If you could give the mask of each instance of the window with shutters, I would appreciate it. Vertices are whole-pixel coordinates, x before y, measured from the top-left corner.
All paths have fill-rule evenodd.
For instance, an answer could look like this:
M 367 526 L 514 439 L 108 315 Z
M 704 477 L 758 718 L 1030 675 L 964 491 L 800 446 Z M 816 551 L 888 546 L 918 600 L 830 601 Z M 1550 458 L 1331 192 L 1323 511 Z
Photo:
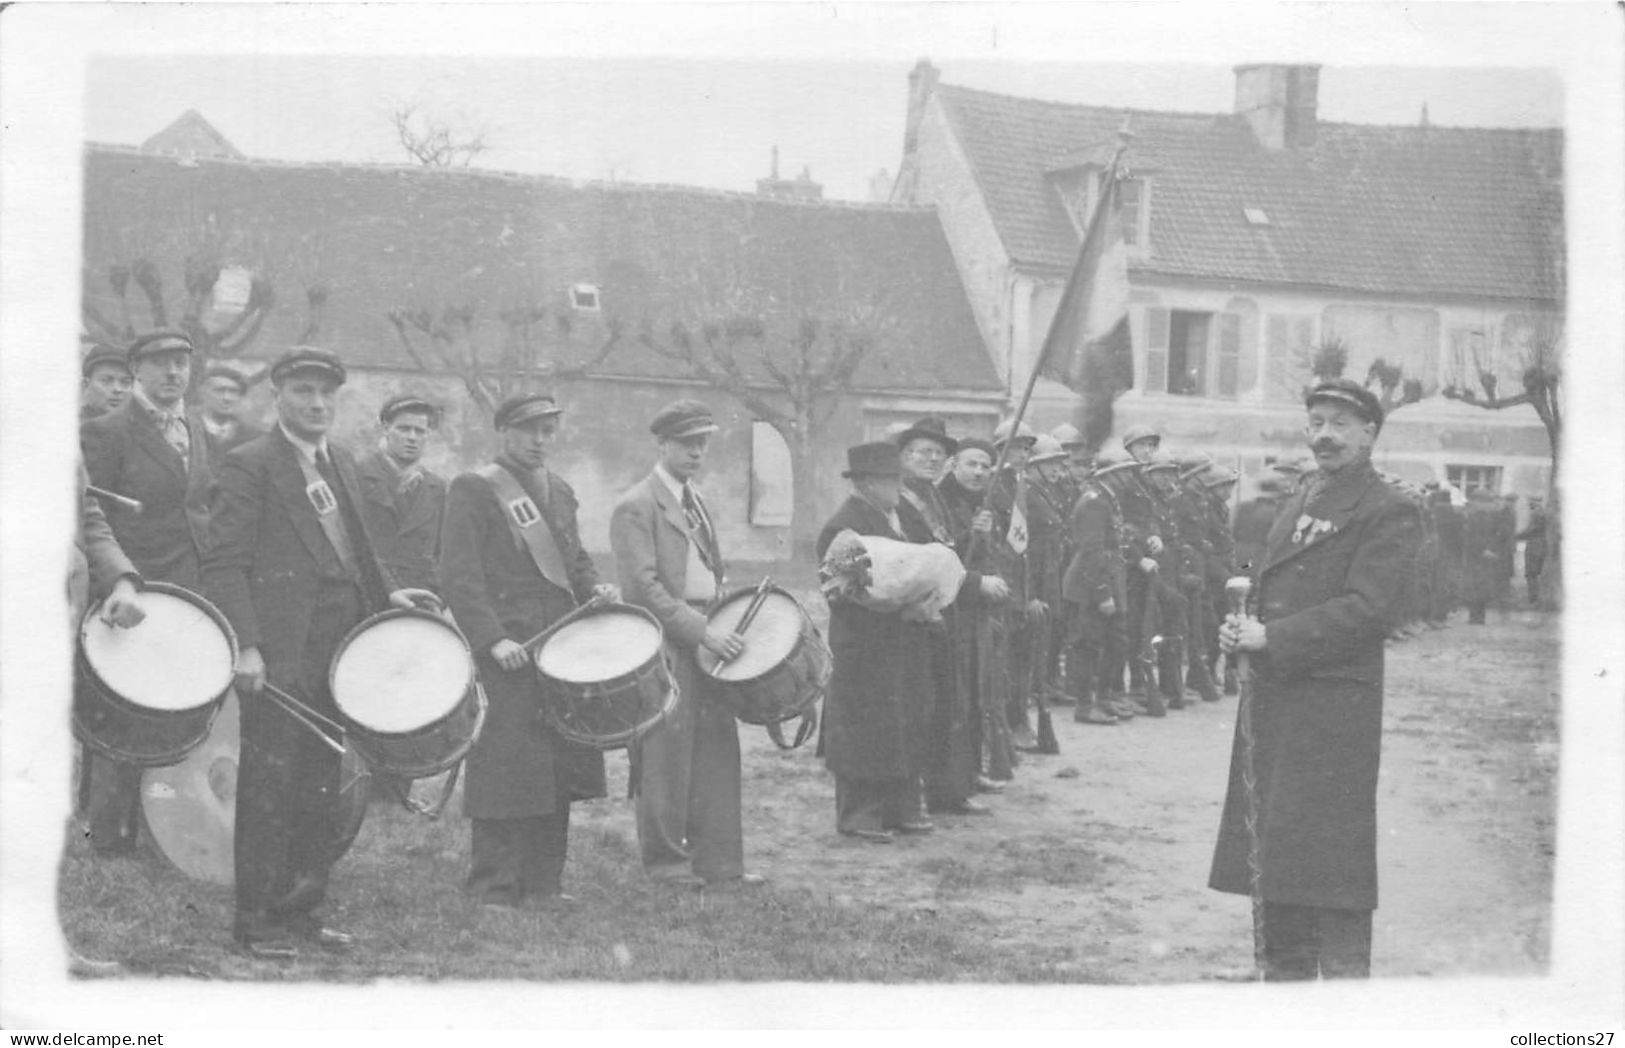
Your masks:
M 1446 479 L 1449 484 L 1468 496 L 1476 490 L 1483 489 L 1499 495 L 1501 488 L 1502 466 L 1464 465 L 1446 464 Z
M 1210 313 L 1148 307 L 1145 312 L 1145 390 L 1150 393 L 1190 396 L 1214 396 L 1212 334 L 1215 315 Z
M 1269 314 L 1266 319 L 1265 362 L 1265 396 L 1268 401 L 1292 402 L 1300 399 L 1309 374 L 1309 358 L 1315 339 L 1315 319 L 1312 315 Z
M 1120 179 L 1118 196 L 1124 244 L 1132 248 L 1141 248 L 1146 244 L 1148 225 L 1149 185 L 1145 180 L 1136 178 Z

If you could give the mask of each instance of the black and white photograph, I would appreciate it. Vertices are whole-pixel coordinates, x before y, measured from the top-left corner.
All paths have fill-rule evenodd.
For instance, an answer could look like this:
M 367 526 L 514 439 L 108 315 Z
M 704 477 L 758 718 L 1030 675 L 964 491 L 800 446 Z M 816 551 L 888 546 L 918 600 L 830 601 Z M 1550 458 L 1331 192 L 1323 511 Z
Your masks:
M 1625 73 L 1619 8 L 1586 4 L 154 4 L 20 4 L 0 12 L 0 193 L 6 229 L 1 284 L 0 1024 L 10 1030 L 142 1033 L 299 1028 L 320 1044 L 353 1032 L 569 1028 L 1250 1030 L 1447 1031 L 1460 1043 L 1603 1044 L 1625 1025 L 1625 728 L 1620 691 Z

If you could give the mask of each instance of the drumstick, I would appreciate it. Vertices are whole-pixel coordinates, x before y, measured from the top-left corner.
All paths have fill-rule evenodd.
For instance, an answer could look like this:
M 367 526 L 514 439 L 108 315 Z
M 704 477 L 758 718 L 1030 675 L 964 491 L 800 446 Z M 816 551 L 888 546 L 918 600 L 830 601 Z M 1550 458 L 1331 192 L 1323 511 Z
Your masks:
M 595 595 L 586 602 L 542 631 L 522 643 L 521 647 L 528 651 L 532 651 L 564 626 L 611 600 L 607 595 Z
M 748 629 L 764 604 L 772 584 L 771 577 L 764 577 L 759 584 L 738 624 L 731 631 L 742 638 L 744 634 Z M 719 665 L 731 661 L 732 657 L 719 659 Z
M 88 484 L 84 488 L 89 494 L 122 506 L 138 514 L 142 512 L 144 506 L 139 500 Z
M 266 681 L 261 689 L 287 713 L 314 733 L 329 748 L 341 755 L 346 751 L 344 745 L 328 734 L 328 729 L 334 730 L 342 736 L 344 732 L 343 727 L 289 694 Z

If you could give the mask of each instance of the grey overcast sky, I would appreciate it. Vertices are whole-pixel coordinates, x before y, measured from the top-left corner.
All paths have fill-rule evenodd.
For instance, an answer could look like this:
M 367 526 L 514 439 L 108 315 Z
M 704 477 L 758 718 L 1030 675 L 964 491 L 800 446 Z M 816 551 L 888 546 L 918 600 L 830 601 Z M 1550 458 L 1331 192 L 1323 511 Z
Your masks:
M 96 55 L 86 64 L 85 136 L 99 142 L 137 144 L 188 109 L 196 109 L 249 156 L 291 160 L 404 161 L 387 116 L 400 103 L 411 102 L 455 125 L 486 128 L 490 147 L 477 166 L 582 179 L 607 178 L 748 190 L 768 172 L 770 147 L 778 145 L 785 178 L 807 166 L 830 198 L 865 199 L 877 170 L 897 171 L 911 60 L 695 58 L 256 54 Z M 1558 126 L 1562 120 L 1562 81 L 1556 73 L 1537 69 L 1438 68 L 1327 64 L 1321 72 L 1320 113 L 1326 121 L 1415 124 L 1425 103 L 1435 124 L 1470 126 Z M 1235 57 L 1210 64 L 1130 64 L 974 60 L 934 57 L 944 82 L 1029 97 L 1145 109 L 1222 112 L 1231 108 Z

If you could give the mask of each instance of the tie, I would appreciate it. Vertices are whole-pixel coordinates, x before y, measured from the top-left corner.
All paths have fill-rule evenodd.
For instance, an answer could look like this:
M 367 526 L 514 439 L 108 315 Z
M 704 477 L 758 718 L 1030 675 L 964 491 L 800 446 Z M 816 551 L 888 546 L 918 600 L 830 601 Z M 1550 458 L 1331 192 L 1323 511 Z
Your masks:
M 181 457 L 183 468 L 188 466 L 189 448 L 190 442 L 188 428 L 182 416 L 178 413 L 163 413 L 158 416 L 159 426 L 166 441 Z
M 686 483 L 683 487 L 683 506 L 691 527 L 700 537 L 700 551 L 706 566 L 716 573 L 716 541 L 708 516 L 701 507 L 697 497 Z

